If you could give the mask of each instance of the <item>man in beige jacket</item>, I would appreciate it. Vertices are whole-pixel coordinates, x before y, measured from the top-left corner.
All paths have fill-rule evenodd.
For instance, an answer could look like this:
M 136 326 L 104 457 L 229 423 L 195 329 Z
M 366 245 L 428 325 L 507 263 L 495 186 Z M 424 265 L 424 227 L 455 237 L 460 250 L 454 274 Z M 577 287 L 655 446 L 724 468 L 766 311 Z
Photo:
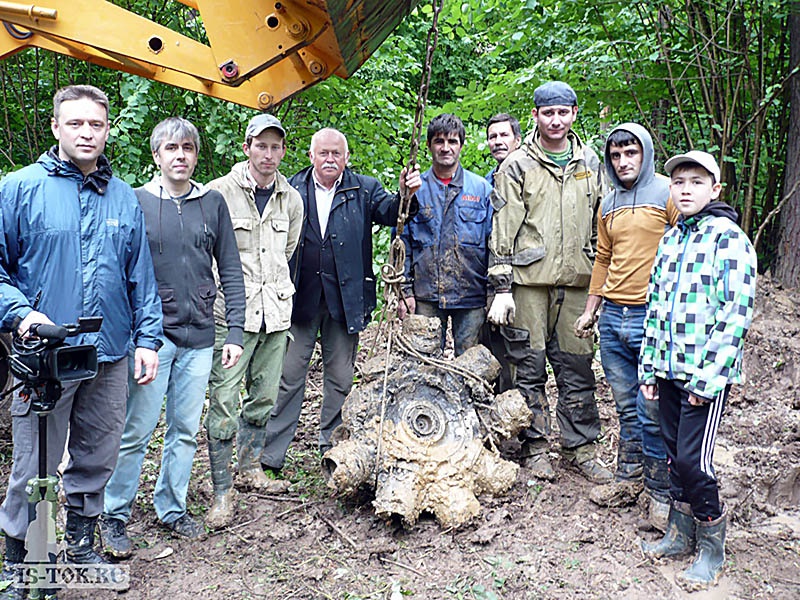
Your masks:
M 288 482 L 269 479 L 260 466 L 259 457 L 264 445 L 265 427 L 277 395 L 291 319 L 294 288 L 290 275 L 288 261 L 297 246 L 303 219 L 303 204 L 299 194 L 277 169 L 286 151 L 284 130 L 279 120 L 272 115 L 259 114 L 248 123 L 243 149 L 249 160 L 235 164 L 230 173 L 210 183 L 209 187 L 219 190 L 226 199 L 235 232 L 243 270 L 247 300 L 244 333 L 244 353 L 236 367 L 223 370 L 221 360 L 222 344 L 225 339 L 224 298 L 218 297 L 215 306 L 217 342 L 209 385 L 210 404 L 206 422 L 214 495 L 214 502 L 205 520 L 211 529 L 228 525 L 233 517 L 234 497 L 233 480 L 230 468 L 234 435 L 237 439 L 238 475 L 237 483 L 240 487 L 265 491 L 283 491 Z M 245 384 L 245 393 L 240 405 L 240 390 L 243 377 Z

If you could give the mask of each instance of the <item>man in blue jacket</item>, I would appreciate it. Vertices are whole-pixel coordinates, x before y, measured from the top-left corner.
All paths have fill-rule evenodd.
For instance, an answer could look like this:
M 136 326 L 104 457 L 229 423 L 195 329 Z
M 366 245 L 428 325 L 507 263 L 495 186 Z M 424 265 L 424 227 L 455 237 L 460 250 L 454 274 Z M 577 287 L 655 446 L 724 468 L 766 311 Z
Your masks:
M 442 348 L 444 348 L 448 317 L 451 321 L 456 357 L 477 343 L 485 317 L 488 253 L 487 243 L 491 229 L 492 207 L 489 198 L 492 188 L 484 178 L 463 168 L 460 163 L 459 156 L 465 140 L 465 129 L 461 120 L 455 115 L 441 114 L 430 121 L 427 132 L 427 143 L 433 166 L 422 175 L 422 186 L 417 194 L 420 210 L 409 222 L 401 237 L 406 247 L 404 297 L 398 306 L 399 317 L 403 318 L 407 311 L 438 318 L 442 321 Z
M 108 99 L 101 89 L 82 85 L 65 87 L 55 94 L 51 129 L 58 142 L 35 163 L 7 176 L 0 184 L 0 327 L 27 335 L 32 324 L 75 323 L 79 317 L 99 316 L 104 318 L 100 331 L 70 338 L 70 343 L 96 345 L 99 371 L 93 380 L 64 383 L 62 395 L 48 419 L 48 473 L 54 473 L 64 451 L 69 426 L 69 461 L 61 480 L 66 499 L 66 558 L 70 563 L 98 563 L 103 561 L 93 548 L 95 524 L 103 508 L 104 489 L 116 462 L 125 418 L 128 372 L 126 357 L 130 342 L 135 347 L 133 360 L 136 382 L 142 386 L 156 378 L 162 331 L 161 308 L 142 213 L 131 187 L 112 175 L 110 164 L 103 152 L 109 134 Z M 11 407 L 14 442 L 12 471 L 0 513 L 0 527 L 6 534 L 6 558 L 4 571 L 24 560 L 29 514 L 26 484 L 38 471 L 38 420 L 26 399 L 16 395 Z
M 268 421 L 265 446 L 261 456 L 262 466 L 277 472 L 283 465 L 286 452 L 295 434 L 304 397 L 306 375 L 318 332 L 321 339 L 323 366 L 323 397 L 320 421 L 319 447 L 322 454 L 331 447 L 331 433 L 341 422 L 341 407 L 352 386 L 355 358 L 360 331 L 365 328 L 376 305 L 376 287 L 372 264 L 372 224 L 395 225 L 401 196 L 388 193 L 376 179 L 356 173 L 346 167 L 349 157 L 347 140 L 339 130 L 324 128 L 315 133 L 311 141 L 309 156 L 312 164 L 292 177 L 289 183 L 299 191 L 304 203 L 304 218 L 299 244 L 289 264 L 296 291 L 289 342 L 277 400 Z M 400 172 L 400 192 L 414 194 L 420 185 L 419 169 L 415 169 L 409 173 Z

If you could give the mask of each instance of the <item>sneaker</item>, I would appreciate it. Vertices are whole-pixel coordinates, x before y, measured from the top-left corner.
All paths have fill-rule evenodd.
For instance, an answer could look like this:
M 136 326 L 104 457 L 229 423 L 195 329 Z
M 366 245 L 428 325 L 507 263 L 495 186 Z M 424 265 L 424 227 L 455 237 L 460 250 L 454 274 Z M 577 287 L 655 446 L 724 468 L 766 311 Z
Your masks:
M 163 523 L 168 529 L 177 535 L 191 539 L 195 539 L 199 538 L 205 534 L 205 530 L 203 526 L 191 517 L 188 513 L 185 513 L 176 520 L 170 523 Z
M 102 515 L 99 520 L 99 528 L 101 541 L 104 552 L 113 558 L 118 559 L 125 559 L 130 557 L 133 552 L 133 545 L 126 531 L 126 523 L 120 519 L 109 517 Z

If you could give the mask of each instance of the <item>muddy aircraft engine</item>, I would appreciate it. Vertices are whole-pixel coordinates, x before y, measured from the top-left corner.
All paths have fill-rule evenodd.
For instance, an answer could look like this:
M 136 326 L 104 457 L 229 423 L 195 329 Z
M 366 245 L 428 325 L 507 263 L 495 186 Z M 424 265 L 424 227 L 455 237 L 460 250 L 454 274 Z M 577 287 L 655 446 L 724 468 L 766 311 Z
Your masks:
M 329 487 L 342 495 L 351 495 L 363 486 L 374 488 L 374 504 L 377 515 L 385 518 L 398 515 L 408 527 L 414 524 L 422 511 L 430 511 L 443 527 L 458 527 L 481 512 L 476 496 L 482 493 L 501 494 L 513 486 L 519 466 L 500 457 L 493 442 L 514 436 L 530 423 L 531 415 L 521 394 L 516 389 L 495 397 L 485 382 L 494 380 L 501 366 L 485 346 L 473 347 L 455 360 L 443 361 L 439 355 L 440 325 L 438 319 L 410 314 L 403 322 L 403 331 L 395 343 L 402 348 L 391 356 L 388 378 L 385 371 L 385 356 L 372 359 L 364 365 L 362 383 L 348 395 L 342 410 L 343 423 L 334 434 L 334 447 L 323 456 L 323 468 Z

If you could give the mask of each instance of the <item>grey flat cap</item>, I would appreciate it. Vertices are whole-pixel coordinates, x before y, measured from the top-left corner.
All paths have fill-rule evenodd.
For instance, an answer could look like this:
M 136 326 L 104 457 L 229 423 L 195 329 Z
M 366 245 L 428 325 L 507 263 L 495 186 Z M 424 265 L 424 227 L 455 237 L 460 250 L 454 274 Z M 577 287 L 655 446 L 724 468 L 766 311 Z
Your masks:
M 569 106 L 577 106 L 577 96 L 574 90 L 566 83 L 559 81 L 552 81 L 543 84 L 536 88 L 534 92 L 534 101 L 536 108 L 541 107 L 558 105 Z
M 248 124 L 246 131 L 246 139 L 252 137 L 256 137 L 262 133 L 265 129 L 272 128 L 276 129 L 280 132 L 281 136 L 285 138 L 285 131 L 280 121 L 273 115 L 262 113 L 252 118 Z

